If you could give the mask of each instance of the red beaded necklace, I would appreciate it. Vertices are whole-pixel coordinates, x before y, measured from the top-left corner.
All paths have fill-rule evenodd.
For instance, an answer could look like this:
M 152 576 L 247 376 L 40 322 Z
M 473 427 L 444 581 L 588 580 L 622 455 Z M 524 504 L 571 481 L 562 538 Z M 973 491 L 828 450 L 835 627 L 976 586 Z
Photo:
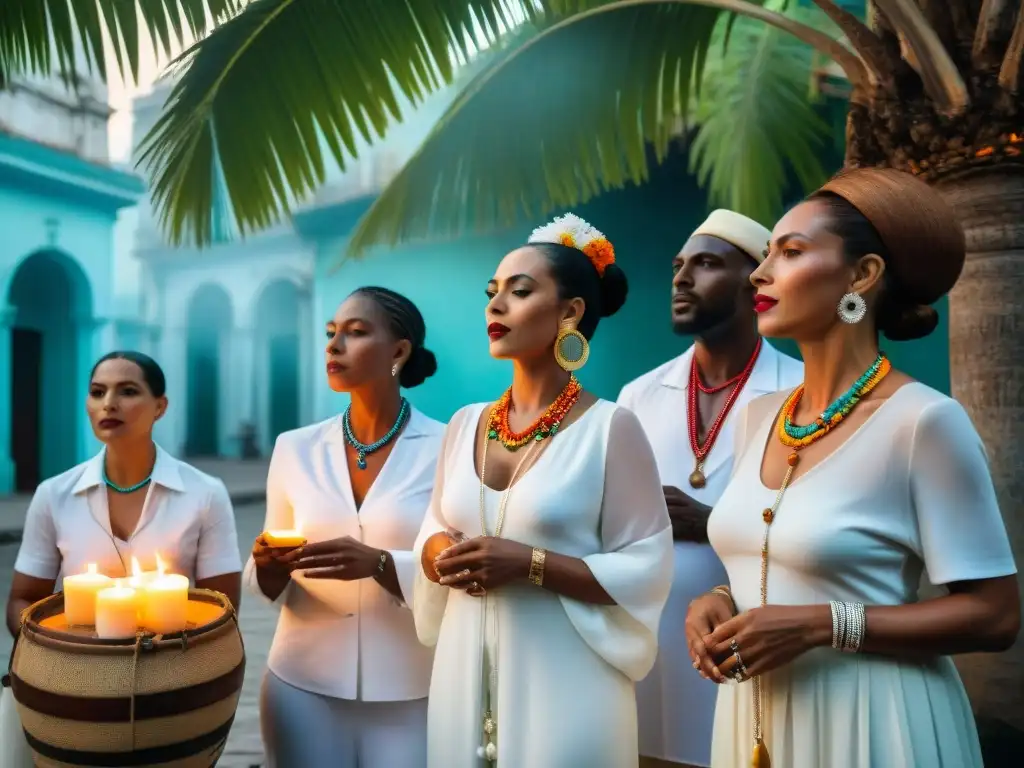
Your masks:
M 583 389 L 576 377 L 570 374 L 570 379 L 557 398 L 542 415 L 525 429 L 519 432 L 513 431 L 509 424 L 509 414 L 512 406 L 511 387 L 507 390 L 492 408 L 488 417 L 487 438 L 500 441 L 508 450 L 517 450 L 531 441 L 539 442 L 556 434 L 563 419 L 580 398 Z
M 689 478 L 690 485 L 695 489 L 703 488 L 706 483 L 703 467 L 705 460 L 712 449 L 726 417 L 737 399 L 739 394 L 751 375 L 762 346 L 762 341 L 759 337 L 753 352 L 747 364 L 739 374 L 720 386 L 712 388 L 703 386 L 700 380 L 697 362 L 695 353 L 691 360 L 689 395 L 687 403 L 687 414 L 690 443 L 696 461 L 695 468 Z M 698 405 L 698 391 L 710 394 L 723 390 L 731 384 L 736 386 L 729 395 L 707 433 L 703 445 L 699 439 L 699 431 L 700 415 Z

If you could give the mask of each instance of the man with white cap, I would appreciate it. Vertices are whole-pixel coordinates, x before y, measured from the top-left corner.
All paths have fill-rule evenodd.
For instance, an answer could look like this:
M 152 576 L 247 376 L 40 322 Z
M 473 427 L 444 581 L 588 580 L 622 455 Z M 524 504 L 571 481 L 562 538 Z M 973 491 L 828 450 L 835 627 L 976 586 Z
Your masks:
M 679 356 L 626 385 L 617 402 L 637 413 L 656 455 L 675 535 L 675 573 L 671 595 L 662 615 L 658 659 L 651 673 L 637 687 L 641 768 L 668 766 L 709 766 L 716 685 L 694 671 L 685 640 L 684 624 L 689 601 L 727 580 L 726 572 L 707 541 L 705 520 L 728 482 L 733 462 L 733 434 L 736 415 L 752 398 L 798 385 L 803 379 L 803 364 L 775 350 L 758 336 L 750 275 L 761 261 L 771 234 L 764 226 L 733 211 L 715 210 L 691 236 L 673 262 L 671 314 L 674 332 L 696 338 L 692 346 Z

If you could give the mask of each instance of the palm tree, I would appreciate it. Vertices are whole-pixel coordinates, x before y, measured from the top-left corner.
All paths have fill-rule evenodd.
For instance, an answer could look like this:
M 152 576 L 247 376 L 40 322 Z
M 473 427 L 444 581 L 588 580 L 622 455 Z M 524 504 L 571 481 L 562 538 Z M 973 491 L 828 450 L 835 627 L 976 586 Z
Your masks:
M 962 279 L 950 298 L 950 355 L 953 394 L 965 405 L 990 449 L 992 469 L 1015 550 L 1024 554 L 1024 476 L 1019 448 L 1024 442 L 1024 288 L 1024 115 L 1020 96 L 1024 66 L 1024 17 L 1020 0 L 872 0 L 866 24 L 833 0 L 813 0 L 836 27 L 832 35 L 796 15 L 744 0 L 389 0 L 310 3 L 299 0 L 256 0 L 189 52 L 163 118 L 148 137 L 144 159 L 154 174 L 154 196 L 171 240 L 210 240 L 212 202 L 222 178 L 241 233 L 269 225 L 324 180 L 326 163 L 344 164 L 401 117 L 396 93 L 415 101 L 452 80 L 454 66 L 526 18 L 541 33 L 498 51 L 455 101 L 417 153 L 378 199 L 351 239 L 353 251 L 421 236 L 492 227 L 583 201 L 603 190 L 646 178 L 649 146 L 659 159 L 682 126 L 694 117 L 705 131 L 692 148 L 714 196 L 736 199 L 745 210 L 779 209 L 778 191 L 788 166 L 806 186 L 818 175 L 804 146 L 815 142 L 812 116 L 791 88 L 798 56 L 786 68 L 759 49 L 747 58 L 777 70 L 758 87 L 708 87 L 710 77 L 744 62 L 715 56 L 711 44 L 740 14 L 781 32 L 768 40 L 798 39 L 839 67 L 851 87 L 846 129 L 846 166 L 893 166 L 922 176 L 950 199 L 966 230 L 970 254 Z M 1003 728 L 1020 742 L 1024 734 L 1024 646 L 1001 656 L 959 660 L 984 731 Z M 706 91 L 694 111 L 689 102 L 700 84 Z
M 58 75 L 70 84 L 76 81 L 82 66 L 106 79 L 109 66 L 117 69 L 122 77 L 136 79 L 139 73 L 140 51 L 152 47 L 165 58 L 175 55 L 186 41 L 202 38 L 214 24 L 237 13 L 245 0 L 3 0 L 0 10 L 0 89 L 21 75 Z M 112 62 L 107 60 L 105 41 L 109 41 L 115 58 Z

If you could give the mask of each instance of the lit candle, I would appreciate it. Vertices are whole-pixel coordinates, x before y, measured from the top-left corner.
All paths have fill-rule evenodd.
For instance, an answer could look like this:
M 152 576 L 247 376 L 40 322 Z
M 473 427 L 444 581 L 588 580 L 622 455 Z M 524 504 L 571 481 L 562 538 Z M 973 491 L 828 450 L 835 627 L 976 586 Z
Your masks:
M 90 563 L 84 573 L 64 577 L 63 583 L 65 619 L 69 626 L 90 626 L 95 624 L 96 610 L 96 596 L 99 591 L 109 587 L 113 583 L 111 578 L 97 572 L 97 567 L 96 563 Z
M 297 530 L 291 529 L 283 530 L 268 530 L 263 533 L 263 538 L 268 547 L 283 548 L 293 548 L 303 546 L 306 542 L 306 538 Z
M 190 584 L 189 579 L 181 574 L 166 574 L 164 564 L 157 554 L 156 558 L 158 571 L 157 576 L 146 584 L 141 600 L 141 623 L 147 629 L 158 634 L 169 634 L 183 630 L 187 625 L 187 614 L 188 592 Z
M 97 636 L 102 639 L 128 638 L 134 637 L 138 628 L 138 591 L 125 585 L 121 579 L 117 579 L 114 586 L 98 591 L 96 598 L 96 610 L 95 623 Z

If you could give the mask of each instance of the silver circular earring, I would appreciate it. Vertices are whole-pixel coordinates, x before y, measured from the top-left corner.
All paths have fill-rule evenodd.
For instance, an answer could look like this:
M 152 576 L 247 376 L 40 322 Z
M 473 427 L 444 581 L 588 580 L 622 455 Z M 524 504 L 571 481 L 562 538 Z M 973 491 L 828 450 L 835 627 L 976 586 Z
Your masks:
M 399 367 L 397 363 L 396 363 L 392 366 L 391 373 L 393 377 L 397 376 L 399 369 Z
M 866 301 L 857 293 L 853 292 L 849 292 L 844 295 L 838 304 L 837 311 L 840 319 L 847 324 L 855 324 L 860 322 L 864 317 L 867 311 Z

